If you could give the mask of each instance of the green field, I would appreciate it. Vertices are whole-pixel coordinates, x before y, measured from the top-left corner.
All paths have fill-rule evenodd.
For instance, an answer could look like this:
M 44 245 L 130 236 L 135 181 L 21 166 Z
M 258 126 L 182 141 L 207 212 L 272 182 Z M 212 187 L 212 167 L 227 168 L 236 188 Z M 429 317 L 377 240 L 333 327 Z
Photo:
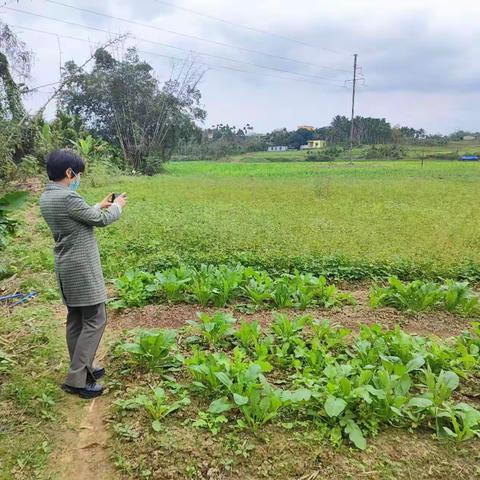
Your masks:
M 109 304 L 109 328 L 100 356 L 107 369 L 108 392 L 93 406 L 59 390 L 68 364 L 64 336 L 65 309 L 60 302 L 53 270 L 51 234 L 39 214 L 37 195 L 33 194 L 29 203 L 17 214 L 21 225 L 0 259 L 16 274 L 0 281 L 0 292 L 37 291 L 38 296 L 20 307 L 0 309 L 0 479 L 17 480 L 70 478 L 81 470 L 86 478 L 115 480 L 145 478 L 270 478 L 280 480 L 295 478 L 450 479 L 462 469 L 465 479 L 478 477 L 478 441 L 469 438 L 479 430 L 466 429 L 457 439 L 471 440 L 463 443 L 434 439 L 435 415 L 427 411 L 418 425 L 402 420 L 402 427 L 378 414 L 363 415 L 352 402 L 352 415 L 361 425 L 368 442 L 366 451 L 355 447 L 345 429 L 339 438 L 338 422 L 322 413 L 327 400 L 321 396 L 319 415 L 309 415 L 303 408 L 284 404 L 280 413 L 254 433 L 239 421 L 243 418 L 237 408 L 219 417 L 207 412 L 218 391 L 198 393 L 187 363 L 177 370 L 158 370 L 133 362 L 119 346 L 134 339 L 139 329 L 176 328 L 178 333 L 175 347 L 186 358 L 194 357 L 195 349 L 191 342 L 202 330 L 184 329 L 199 309 L 214 314 L 210 301 L 200 305 L 193 287 L 168 304 L 136 306 L 169 301 L 160 295 L 127 305 L 134 307 L 118 312 Z M 164 174 L 154 177 L 120 177 L 84 176 L 80 192 L 92 204 L 112 191 L 127 191 L 129 200 L 121 220 L 106 229 L 96 229 L 107 279 L 112 279 L 133 268 L 154 271 L 169 265 L 236 262 L 268 269 L 276 286 L 279 271 L 297 268 L 352 280 L 395 273 L 412 278 L 446 275 L 480 280 L 478 187 L 480 180 L 480 163 L 400 161 L 322 164 L 302 162 L 279 163 L 197 162 L 168 164 Z M 352 330 L 345 339 L 360 339 L 359 325 L 379 324 L 386 327 L 375 347 L 390 341 L 389 354 L 397 354 L 397 339 L 408 351 L 408 363 L 419 355 L 432 359 L 437 377 L 441 369 L 458 371 L 462 380 L 451 401 L 463 400 L 478 408 L 478 328 L 469 322 L 479 319 L 477 310 L 448 309 L 439 304 L 421 313 L 395 311 L 387 301 L 372 309 L 366 283 L 338 285 L 351 293 L 355 304 L 336 302 L 336 308 L 323 308 L 321 301 L 310 304 L 309 314 Z M 294 349 L 292 356 L 282 357 L 285 347 L 280 343 L 266 354 L 274 368 L 267 378 L 275 388 L 295 392 L 305 379 L 289 370 L 302 351 L 302 362 L 309 358 L 308 350 Z M 279 308 L 293 319 L 299 307 L 282 308 L 276 298 L 253 313 L 238 295 L 220 308 L 236 316 L 260 320 L 265 341 L 273 333 L 271 308 Z M 188 397 L 192 399 L 153 428 L 152 419 L 137 403 L 152 400 L 152 388 L 161 386 L 167 393 L 167 404 Z M 238 347 L 236 340 L 199 343 L 208 355 L 213 351 L 233 358 Z M 415 369 L 410 395 L 425 395 L 424 375 Z M 341 366 L 353 356 L 337 349 L 333 341 L 334 355 L 322 353 L 318 358 L 336 358 Z M 314 350 L 307 327 L 294 342 Z M 313 377 L 326 394 L 323 363 Z M 286 320 L 274 335 L 278 340 L 293 327 Z M 388 330 L 400 324 L 406 333 L 426 335 L 413 338 Z M 387 356 L 379 357 L 375 369 L 382 369 Z M 250 351 L 248 361 L 260 359 Z M 338 335 L 332 330 L 326 338 Z
M 94 202 L 110 191 L 127 191 L 129 203 L 121 222 L 98 233 L 107 277 L 111 278 L 128 269 L 137 268 L 152 270 L 181 262 L 196 264 L 203 262 L 251 264 L 271 270 L 291 270 L 297 268 L 352 278 L 392 273 L 406 277 L 423 276 L 465 276 L 477 281 L 480 268 L 480 210 L 478 204 L 480 165 L 475 163 L 447 162 L 425 162 L 423 167 L 417 162 L 363 162 L 358 164 L 278 163 L 267 164 L 192 162 L 168 164 L 165 174 L 154 177 L 122 178 L 111 183 L 82 189 L 88 200 Z

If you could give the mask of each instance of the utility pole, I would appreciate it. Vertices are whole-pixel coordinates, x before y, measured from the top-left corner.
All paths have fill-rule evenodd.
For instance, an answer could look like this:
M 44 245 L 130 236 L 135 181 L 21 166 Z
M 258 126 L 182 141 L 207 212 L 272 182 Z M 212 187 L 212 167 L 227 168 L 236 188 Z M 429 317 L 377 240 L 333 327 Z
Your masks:
M 353 157 L 352 159 L 353 151 L 353 145 L 354 123 L 354 116 L 355 94 L 356 83 L 357 63 L 357 58 L 358 54 L 355 53 L 354 56 L 353 74 L 352 93 L 352 103 L 351 118 L 350 141 L 350 163 L 353 163 Z

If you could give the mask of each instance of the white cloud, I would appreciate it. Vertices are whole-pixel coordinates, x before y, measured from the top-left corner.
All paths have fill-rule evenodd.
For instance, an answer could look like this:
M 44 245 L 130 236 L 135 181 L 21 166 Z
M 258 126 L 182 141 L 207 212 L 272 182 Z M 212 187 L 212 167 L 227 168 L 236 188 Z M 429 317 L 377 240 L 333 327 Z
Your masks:
M 386 117 L 393 124 L 407 124 L 434 132 L 446 132 L 455 128 L 479 129 L 475 107 L 480 99 L 480 67 L 477 61 L 480 53 L 480 31 L 477 25 L 480 12 L 480 2 L 461 0 L 454 2 L 439 0 L 388 2 L 381 0 L 245 0 L 241 2 L 230 0 L 168 0 L 170 3 L 283 36 L 295 38 L 318 47 L 314 48 L 198 16 L 155 0 L 60 1 L 80 8 L 93 10 L 158 27 L 158 30 L 73 10 L 42 0 L 22 0 L 10 4 L 13 8 L 83 24 L 115 33 L 126 32 L 153 41 L 233 59 L 238 62 L 197 55 L 198 61 L 252 71 L 257 75 L 223 70 L 208 70 L 201 86 L 205 107 L 209 113 L 207 124 L 226 122 L 238 125 L 249 122 L 259 131 L 305 123 L 326 125 L 334 114 L 349 114 L 349 91 L 332 85 L 289 81 L 271 77 L 289 75 L 240 63 L 245 62 L 330 78 L 340 84 L 349 77 L 353 52 L 358 52 L 367 86 L 358 88 L 358 114 Z M 79 64 L 88 56 L 94 44 L 105 39 L 108 34 L 7 10 L 0 10 L 2 20 L 15 25 L 48 31 L 59 35 L 63 61 L 74 58 Z M 39 85 L 57 80 L 59 72 L 59 48 L 56 36 L 16 29 L 37 55 L 30 85 Z M 166 30 L 178 32 L 298 60 L 348 70 L 340 72 L 287 61 L 177 35 Z M 150 43 L 138 42 L 139 49 L 163 55 L 184 57 L 187 52 Z M 170 61 L 151 54 L 145 57 L 155 68 L 160 79 L 168 75 Z M 48 93 L 37 93 L 26 100 L 33 110 L 43 103 Z M 91 45 L 61 36 L 74 36 L 92 41 Z

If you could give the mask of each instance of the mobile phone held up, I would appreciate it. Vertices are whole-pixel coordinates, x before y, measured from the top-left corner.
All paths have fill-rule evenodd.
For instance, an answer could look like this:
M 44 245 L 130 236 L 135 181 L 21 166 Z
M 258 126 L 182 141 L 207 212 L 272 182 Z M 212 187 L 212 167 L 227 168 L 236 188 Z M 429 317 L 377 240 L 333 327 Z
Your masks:
M 126 197 L 127 196 L 120 193 L 111 193 L 110 200 L 111 203 L 113 203 L 117 197 L 124 196 Z

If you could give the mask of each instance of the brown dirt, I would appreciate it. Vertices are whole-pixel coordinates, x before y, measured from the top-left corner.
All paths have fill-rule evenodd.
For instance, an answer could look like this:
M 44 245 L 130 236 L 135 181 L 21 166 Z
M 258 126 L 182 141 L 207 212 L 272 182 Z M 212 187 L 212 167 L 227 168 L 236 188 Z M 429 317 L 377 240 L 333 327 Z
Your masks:
M 55 478 L 69 480 L 73 477 L 77 480 L 115 480 L 118 476 L 108 456 L 107 449 L 109 434 L 104 419 L 108 414 L 108 399 L 100 397 L 90 401 L 83 401 L 75 397 L 68 396 L 65 400 L 65 411 L 68 416 L 65 424 L 59 451 L 55 452 L 50 459 L 50 466 Z
M 38 194 L 43 190 L 44 186 L 44 182 L 42 178 L 38 177 L 33 177 L 20 181 L 12 182 L 12 184 L 16 189 L 21 190 L 25 190 L 33 194 Z
M 291 316 L 309 314 L 316 318 L 329 320 L 331 324 L 344 326 L 354 331 L 358 330 L 362 324 L 370 325 L 376 323 L 388 328 L 400 325 L 407 333 L 423 335 L 434 335 L 445 338 L 457 335 L 468 328 L 471 320 L 444 312 L 433 312 L 410 315 L 388 308 L 372 310 L 368 305 L 368 290 L 363 289 L 352 292 L 357 302 L 356 306 L 347 306 L 335 310 L 315 309 L 299 310 L 287 309 L 280 311 Z M 148 328 L 181 328 L 187 320 L 196 319 L 196 312 L 202 311 L 210 314 L 217 311 L 231 312 L 237 318 L 256 319 L 266 326 L 273 320 L 273 312 L 269 310 L 259 311 L 251 315 L 247 315 L 232 308 L 222 308 L 202 307 L 198 305 L 180 304 L 171 305 L 164 304 L 160 305 L 150 305 L 140 308 L 132 308 L 119 311 L 111 311 L 109 315 L 110 323 L 110 328 L 117 329 Z
M 171 480 L 190 478 L 217 480 L 257 480 L 267 478 L 274 480 L 314 480 L 357 479 L 366 478 L 374 480 L 413 479 L 440 480 L 479 478 L 479 439 L 459 444 L 433 440 L 430 432 L 410 432 L 389 428 L 369 440 L 367 451 L 359 451 L 345 445 L 339 448 L 332 447 L 328 441 L 319 439 L 312 430 L 299 428 L 288 430 L 276 425 L 265 425 L 256 437 L 249 433 L 224 429 L 221 435 L 214 437 L 202 429 L 195 429 L 183 424 L 180 412 L 164 420 L 164 431 L 155 434 L 149 433 L 149 425 L 135 421 L 130 426 L 140 432 L 139 439 L 133 443 L 120 438 L 114 440 L 115 447 L 128 462 L 131 469 L 128 478 L 140 478 L 142 470 L 147 469 L 152 473 L 152 479 Z M 188 476 L 187 471 L 196 473 Z
M 66 421 L 58 435 L 57 444 L 60 448 L 52 453 L 49 464 L 49 471 L 54 479 L 63 480 L 114 480 L 120 478 L 111 461 L 108 450 L 110 438 L 109 428 L 107 422 L 111 400 L 107 395 L 90 400 L 83 400 L 76 396 L 65 394 L 62 402 L 61 409 Z M 54 314 L 59 320 L 59 328 L 63 334 L 66 311 L 64 305 L 59 305 Z M 96 359 L 100 364 L 106 354 L 105 340 L 102 340 Z

